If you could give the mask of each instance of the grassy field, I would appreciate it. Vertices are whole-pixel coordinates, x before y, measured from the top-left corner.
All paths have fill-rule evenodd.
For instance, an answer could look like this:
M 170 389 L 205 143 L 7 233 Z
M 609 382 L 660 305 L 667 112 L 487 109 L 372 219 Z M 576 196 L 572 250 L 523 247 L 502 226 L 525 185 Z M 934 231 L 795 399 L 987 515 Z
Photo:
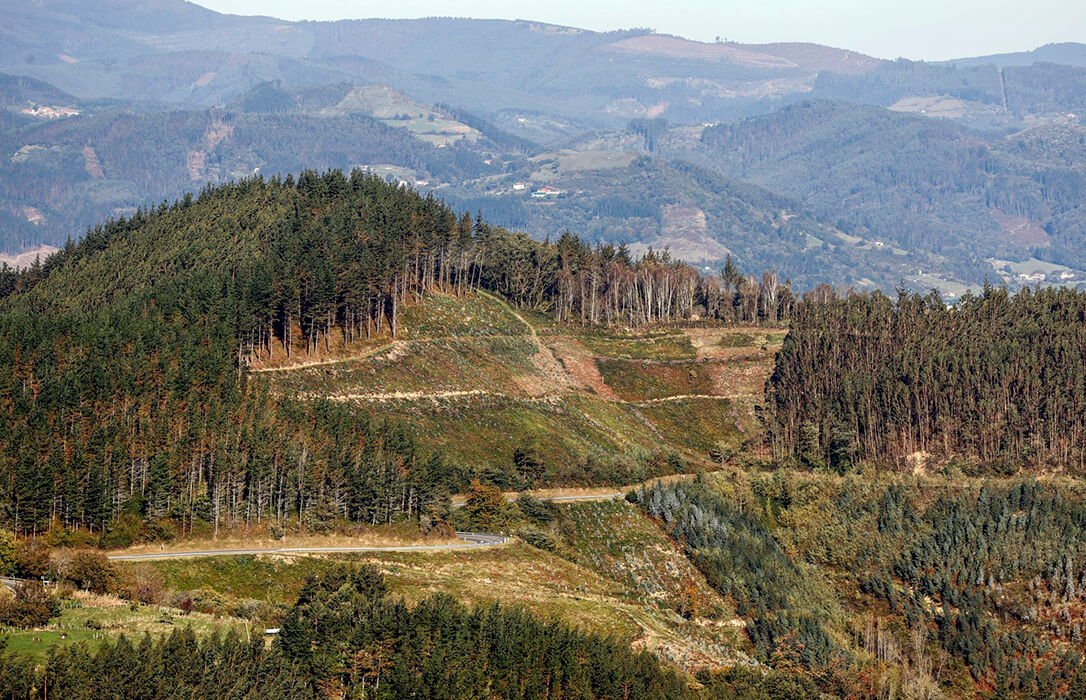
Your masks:
M 623 502 L 600 502 L 612 527 L 622 532 L 631 549 L 650 543 L 653 552 L 637 554 L 638 569 L 629 574 L 594 565 L 598 546 L 603 546 L 597 530 L 588 531 L 591 511 L 570 511 L 580 535 L 577 554 L 564 558 L 519 542 L 503 547 L 485 549 L 313 556 L 263 555 L 145 562 L 159 573 L 168 589 L 212 593 L 224 608 L 242 608 L 254 602 L 285 605 L 294 601 L 306 576 L 341 562 L 372 563 L 384 573 L 392 595 L 413 603 L 437 593 L 447 593 L 472 605 L 502 604 L 527 607 L 535 615 L 565 622 L 657 653 L 690 668 L 721 664 L 744 655 L 741 628 L 732 620 L 729 606 L 718 598 L 704 606 L 704 615 L 683 618 L 667 597 L 643 595 L 633 581 L 645 580 L 660 588 L 675 569 L 684 582 L 696 574 L 662 534 Z M 711 595 L 702 582 L 695 582 L 701 595 Z
M 153 635 L 167 634 L 174 629 L 190 626 L 197 635 L 206 635 L 217 631 L 221 633 L 234 629 L 244 636 L 246 632 L 245 622 L 235 618 L 193 612 L 186 614 L 180 610 L 156 606 L 135 605 L 111 596 L 101 596 L 79 591 L 70 599 L 64 601 L 61 615 L 43 627 L 26 630 L 0 629 L 0 634 L 7 639 L 6 651 L 43 662 L 49 648 L 54 645 L 64 645 L 84 642 L 92 651 L 107 639 L 112 639 L 124 634 L 131 638 L 141 636 L 145 633 Z
M 331 114 L 345 114 L 355 112 L 362 112 L 374 116 L 393 128 L 405 128 L 418 138 L 434 145 L 448 145 L 461 139 L 476 140 L 481 136 L 478 131 L 449 118 L 442 112 L 430 106 L 415 101 L 405 95 L 385 86 L 369 85 L 354 88 L 334 107 L 326 111 Z
M 727 332 L 722 334 L 719 341 L 720 347 L 733 348 L 752 348 L 769 345 L 779 345 L 783 340 L 783 335 L 779 333 L 751 332 Z
M 597 359 L 597 366 L 607 384 L 623 399 L 630 401 L 637 401 L 687 395 L 707 395 L 712 393 L 712 382 L 708 369 L 701 363 L 674 363 L 662 364 L 649 361 L 602 359 Z
M 455 337 L 472 337 L 502 335 L 524 335 L 527 331 L 526 326 L 506 310 L 502 303 L 487 295 L 479 294 L 466 294 L 459 297 L 441 294 L 429 294 L 416 304 L 408 305 L 401 314 L 402 337 L 406 339 L 417 339 Z
M 165 587 L 170 590 L 187 591 L 209 590 L 218 593 L 228 602 L 257 601 L 275 604 L 291 604 L 296 598 L 306 576 L 327 568 L 329 560 L 314 556 L 266 555 L 238 555 L 234 556 L 154 560 L 135 563 L 126 561 L 122 565 L 129 568 L 150 567 L 161 575 Z
M 657 335 L 652 334 L 619 336 L 585 333 L 577 334 L 577 339 L 593 352 L 601 357 L 634 360 L 668 360 L 693 359 L 697 356 L 688 336 L 681 333 L 672 333 Z
M 668 442 L 682 442 L 697 452 L 707 454 L 716 448 L 729 455 L 739 448 L 747 434 L 737 420 L 737 414 L 745 415 L 750 408 L 737 406 L 735 400 L 692 398 L 660 403 L 642 405 L 636 410 L 651 422 Z
M 462 464 L 480 466 L 510 463 L 515 447 L 531 444 L 537 446 L 545 463 L 556 468 L 585 459 L 609 459 L 617 455 L 636 456 L 672 447 L 667 442 L 661 441 L 636 413 L 634 407 L 577 394 L 570 394 L 559 398 L 536 400 L 491 396 L 386 402 L 381 405 L 381 415 L 406 423 L 417 437 L 442 448 L 450 458 Z
M 563 150 L 537 156 L 531 160 L 536 167 L 531 176 L 532 181 L 549 182 L 559 177 L 585 171 L 602 170 L 627 167 L 636 157 L 636 153 L 630 152 L 602 151 L 581 151 Z

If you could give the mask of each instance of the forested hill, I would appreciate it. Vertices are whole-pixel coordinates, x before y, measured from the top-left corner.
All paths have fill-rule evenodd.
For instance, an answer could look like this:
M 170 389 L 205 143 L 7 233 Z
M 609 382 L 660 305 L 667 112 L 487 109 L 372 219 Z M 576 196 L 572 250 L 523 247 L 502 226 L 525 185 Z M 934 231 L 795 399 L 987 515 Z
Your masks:
M 19 530 L 34 531 L 52 519 L 100 530 L 120 512 L 219 520 L 222 513 L 236 514 L 239 502 L 252 513 L 299 512 L 323 504 L 317 497 L 333 478 L 354 491 L 340 494 L 352 517 L 385 520 L 391 513 L 373 510 L 384 489 L 411 489 L 410 513 L 429 508 L 448 475 L 437 462 L 427 461 L 406 436 L 337 407 L 270 397 L 247 385 L 243 353 L 279 337 L 287 348 L 311 346 L 331 331 L 336 290 L 351 290 L 352 330 L 362 323 L 393 325 L 408 245 L 423 246 L 408 234 L 453 216 L 440 203 L 361 175 L 348 180 L 338 172 L 325 177 L 306 172 L 296 182 L 249 180 L 101 227 L 22 276 L 5 272 L 0 320 L 0 363 L 4 380 L 0 400 L 3 424 L 4 517 Z M 364 470 L 366 479 L 350 478 Z
M 783 455 L 792 455 L 805 465 L 845 471 L 861 459 L 922 469 L 927 461 L 953 465 L 972 473 L 1015 473 L 1022 467 L 1082 473 L 1086 465 L 1086 435 L 1083 428 L 1086 400 L 1086 294 L 1067 289 L 1026 290 L 1012 296 L 1004 289 L 991 288 L 948 309 L 937 295 L 902 295 L 896 302 L 881 294 L 806 301 L 798 306 L 769 386 L 775 442 Z
M 39 530 L 51 521 L 101 531 L 125 513 L 137 518 L 234 523 L 270 517 L 343 517 L 377 524 L 401 516 L 441 515 L 450 490 L 466 486 L 464 465 L 450 465 L 428 445 L 417 445 L 401 427 L 375 421 L 342 405 L 275 390 L 249 375 L 252 362 L 297 363 L 320 357 L 332 346 L 397 337 L 403 306 L 435 290 L 454 296 L 483 287 L 519 306 L 553 310 L 560 323 L 642 325 L 701 316 L 752 321 L 786 317 L 795 298 L 773 273 L 758 280 L 730 268 L 726 281 L 706 280 L 690 267 L 654 252 L 635 262 L 623 247 L 588 245 L 572 235 L 544 244 L 456 213 L 439 201 L 364 173 L 304 172 L 296 179 L 248 179 L 98 227 L 45 262 L 22 273 L 0 271 L 0 501 L 3 520 L 24 533 Z

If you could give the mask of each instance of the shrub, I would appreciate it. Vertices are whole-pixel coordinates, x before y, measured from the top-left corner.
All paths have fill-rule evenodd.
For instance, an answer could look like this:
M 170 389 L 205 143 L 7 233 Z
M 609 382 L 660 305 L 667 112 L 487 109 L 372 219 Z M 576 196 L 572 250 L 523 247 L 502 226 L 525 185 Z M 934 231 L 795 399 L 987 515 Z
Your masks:
M 517 531 L 517 536 L 530 545 L 539 549 L 550 552 L 554 552 L 557 545 L 554 537 L 546 532 L 530 528 L 527 528 Z
M 16 550 L 14 572 L 16 576 L 24 578 L 40 579 L 51 572 L 51 550 L 45 542 L 37 539 L 30 540 L 24 540 L 18 544 Z
M 120 597 L 146 604 L 155 604 L 161 601 L 165 589 L 161 575 L 154 567 L 145 564 L 129 569 L 114 569 L 114 590 Z
M 13 596 L 0 601 L 0 624 L 21 628 L 40 627 L 60 613 L 60 603 L 57 596 L 49 592 L 41 582 L 36 580 L 27 580 L 15 586 Z
M 541 525 L 548 525 L 555 519 L 557 512 L 557 506 L 552 502 L 535 498 L 527 494 L 521 494 L 516 501 L 516 505 L 525 518 L 534 523 Z
M 60 572 L 63 579 L 82 589 L 89 590 L 96 593 L 105 593 L 111 590 L 115 575 L 113 566 L 107 557 L 101 553 L 87 550 L 82 550 L 74 553 L 63 565 Z
M 14 535 L 8 532 L 4 531 L 0 533 L 0 575 L 9 575 L 15 572 L 16 558 L 18 548 Z

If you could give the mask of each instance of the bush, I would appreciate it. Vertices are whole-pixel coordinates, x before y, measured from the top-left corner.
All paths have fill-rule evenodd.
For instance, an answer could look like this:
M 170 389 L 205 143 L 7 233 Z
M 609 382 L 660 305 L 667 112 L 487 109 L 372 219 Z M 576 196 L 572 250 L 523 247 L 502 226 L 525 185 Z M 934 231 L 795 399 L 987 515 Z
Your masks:
M 527 494 L 521 494 L 516 501 L 516 506 L 527 520 L 537 524 L 545 526 L 553 522 L 557 514 L 557 506 L 552 502 L 535 498 Z
M 4 531 L 0 533 L 0 575 L 11 575 L 15 571 L 18 546 L 14 536 L 8 532 Z
M 170 607 L 178 608 L 186 614 L 193 612 L 199 612 L 207 614 L 226 614 L 230 612 L 232 606 L 225 597 L 216 591 L 207 589 L 195 589 L 186 591 L 174 591 L 169 599 Z
M 0 624 L 20 628 L 38 627 L 47 624 L 49 620 L 60 614 L 60 603 L 57 597 L 48 591 L 40 581 L 29 580 L 16 585 L 13 597 L 0 600 Z
M 120 597 L 149 605 L 159 603 L 163 597 L 164 586 L 161 575 L 154 567 L 144 564 L 130 569 L 115 569 L 114 578 L 114 590 Z
M 52 568 L 51 555 L 51 550 L 45 542 L 37 539 L 21 541 L 16 548 L 14 572 L 17 577 L 32 579 L 39 579 L 49 574 Z
M 530 545 L 539 549 L 550 552 L 554 552 L 557 546 L 555 539 L 553 536 L 546 532 L 530 528 L 526 528 L 516 532 L 517 536 Z
M 60 568 L 62 578 L 79 588 L 89 590 L 96 593 L 105 593 L 111 590 L 115 576 L 114 567 L 106 556 L 98 552 L 86 550 L 76 551 Z

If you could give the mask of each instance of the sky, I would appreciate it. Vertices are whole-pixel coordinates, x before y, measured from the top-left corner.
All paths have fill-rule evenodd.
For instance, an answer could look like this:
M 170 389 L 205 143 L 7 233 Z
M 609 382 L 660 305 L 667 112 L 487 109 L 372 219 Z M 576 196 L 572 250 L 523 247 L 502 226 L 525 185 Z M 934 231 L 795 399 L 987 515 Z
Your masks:
M 265 15 L 291 20 L 318 20 L 447 16 L 481 18 L 528 19 L 595 30 L 650 27 L 659 32 L 705 41 L 722 39 L 744 43 L 806 41 L 859 51 L 882 59 L 902 57 L 917 60 L 937 60 L 1027 50 L 1052 42 L 1086 41 L 1086 3 L 1079 0 L 913 0 L 888 3 L 883 0 L 610 0 L 547 0 L 521 3 L 502 0 L 403 0 L 397 4 L 366 0 L 197 0 L 198 4 L 224 13 Z

